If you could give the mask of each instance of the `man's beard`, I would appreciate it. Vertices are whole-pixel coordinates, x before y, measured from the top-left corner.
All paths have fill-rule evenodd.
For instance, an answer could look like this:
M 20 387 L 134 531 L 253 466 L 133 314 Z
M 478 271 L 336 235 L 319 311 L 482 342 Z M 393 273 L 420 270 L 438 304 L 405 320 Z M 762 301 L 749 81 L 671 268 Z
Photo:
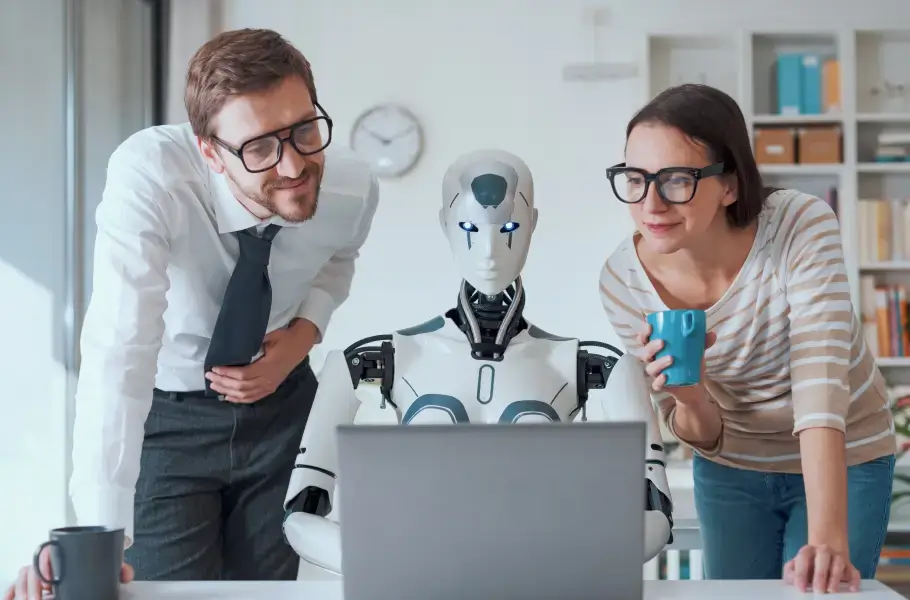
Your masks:
M 260 190 L 253 190 L 241 185 L 235 178 L 228 173 L 229 177 L 245 197 L 289 222 L 302 222 L 311 219 L 315 213 L 318 206 L 318 199 L 321 187 L 322 172 L 318 165 L 309 162 L 296 178 L 281 177 L 269 180 L 262 185 Z M 276 190 L 292 187 L 304 178 L 310 179 L 293 197 L 279 201 L 274 197 Z

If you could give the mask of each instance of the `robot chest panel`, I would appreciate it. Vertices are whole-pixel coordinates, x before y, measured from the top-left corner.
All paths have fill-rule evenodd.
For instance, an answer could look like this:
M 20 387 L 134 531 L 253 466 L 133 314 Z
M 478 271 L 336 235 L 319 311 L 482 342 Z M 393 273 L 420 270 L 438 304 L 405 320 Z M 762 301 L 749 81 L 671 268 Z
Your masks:
M 502 362 L 485 362 L 469 358 L 460 360 L 450 356 L 442 357 L 424 356 L 400 371 L 396 370 L 395 398 L 401 412 L 403 424 L 480 423 L 559 422 L 571 421 L 577 408 L 577 395 L 574 382 L 565 369 L 548 361 L 506 357 Z

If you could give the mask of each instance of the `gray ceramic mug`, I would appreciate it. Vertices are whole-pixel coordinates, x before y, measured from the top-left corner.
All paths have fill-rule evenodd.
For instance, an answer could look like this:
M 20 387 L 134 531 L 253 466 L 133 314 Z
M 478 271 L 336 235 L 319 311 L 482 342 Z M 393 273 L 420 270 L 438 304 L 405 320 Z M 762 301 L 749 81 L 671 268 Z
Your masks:
M 49 534 L 49 540 L 42 543 L 34 554 L 33 565 L 40 579 L 52 587 L 55 600 L 115 600 L 119 599 L 120 579 L 124 548 L 124 530 L 97 526 L 53 528 Z M 48 579 L 40 569 L 40 553 L 48 546 L 52 571 Z

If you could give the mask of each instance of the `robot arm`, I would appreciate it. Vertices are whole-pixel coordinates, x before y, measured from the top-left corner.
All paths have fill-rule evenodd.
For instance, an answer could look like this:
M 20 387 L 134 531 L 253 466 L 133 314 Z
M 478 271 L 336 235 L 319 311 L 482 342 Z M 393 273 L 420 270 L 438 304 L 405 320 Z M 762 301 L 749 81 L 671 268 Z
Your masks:
M 660 553 L 672 540 L 672 500 L 667 478 L 663 445 L 657 419 L 652 403 L 648 384 L 641 363 L 631 354 L 624 354 L 612 346 L 598 342 L 580 342 L 580 346 L 597 346 L 607 348 L 618 356 L 608 357 L 579 348 L 578 362 L 578 389 L 580 405 L 583 411 L 590 389 L 606 389 L 607 393 L 602 395 L 603 411 L 606 419 L 621 421 L 644 421 L 648 424 L 645 454 L 645 479 L 646 491 L 644 561 L 649 561 Z
M 336 430 L 338 425 L 352 423 L 360 406 L 355 390 L 361 381 L 381 378 L 383 402 L 391 402 L 390 395 L 393 370 L 391 336 L 364 339 L 343 352 L 333 350 L 327 356 L 319 378 L 319 384 L 302 438 L 284 502 L 285 516 L 283 527 L 285 540 L 304 561 L 339 574 L 341 566 L 340 531 L 337 523 L 325 518 L 333 509 L 337 472 Z M 385 340 L 379 348 L 363 346 L 377 340 Z

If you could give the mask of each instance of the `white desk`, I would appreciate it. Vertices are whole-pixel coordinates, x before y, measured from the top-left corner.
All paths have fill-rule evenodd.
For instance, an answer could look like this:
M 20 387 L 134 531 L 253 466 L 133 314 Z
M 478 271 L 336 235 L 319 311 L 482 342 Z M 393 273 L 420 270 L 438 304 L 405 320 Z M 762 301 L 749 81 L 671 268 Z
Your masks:
M 123 586 L 120 600 L 194 600 L 213 599 L 224 600 L 343 600 L 342 582 L 294 581 L 290 582 L 136 582 Z M 792 600 L 819 597 L 812 594 L 803 594 L 779 581 L 645 581 L 644 600 Z M 864 600 L 903 600 L 902 596 L 876 581 L 864 581 L 860 593 L 831 596 L 837 598 Z

